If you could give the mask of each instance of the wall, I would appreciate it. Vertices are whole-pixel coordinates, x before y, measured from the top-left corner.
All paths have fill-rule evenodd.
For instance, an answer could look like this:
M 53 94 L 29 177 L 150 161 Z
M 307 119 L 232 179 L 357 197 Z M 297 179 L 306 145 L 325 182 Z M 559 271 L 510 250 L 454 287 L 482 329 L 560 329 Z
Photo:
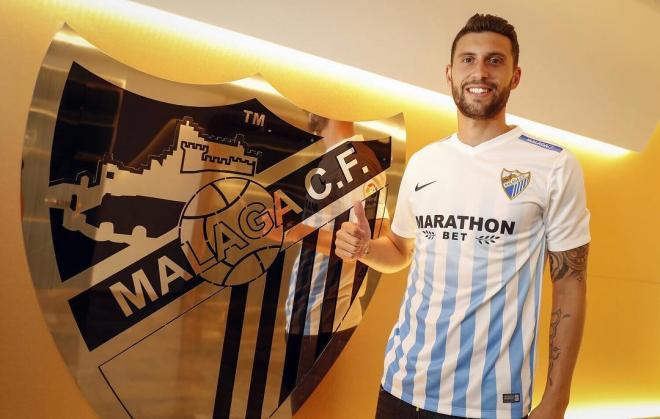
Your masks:
M 393 0 L 375 3 L 370 0 L 335 0 L 331 2 L 300 0 L 250 0 L 248 7 L 244 0 L 135 0 L 177 14 L 264 39 L 450 95 L 439 70 L 446 64 L 453 36 L 467 19 L 477 11 L 503 16 L 515 25 L 519 37 L 523 80 L 535 80 L 535 83 L 523 83 L 508 105 L 509 111 L 520 116 L 640 151 L 657 122 L 660 96 L 643 93 L 660 90 L 660 80 L 655 76 L 660 70 L 660 55 L 647 52 L 660 50 L 660 3 L 656 0 L 582 0 L 566 2 L 551 0 L 522 1 L 518 0 L 465 0 L 452 2 L 433 0 Z M 613 114 L 619 114 L 626 122 L 608 118 Z M 584 117 L 577 120 L 576 113 Z
M 19 184 L 22 140 L 36 75 L 52 36 L 65 20 L 87 40 L 122 62 L 159 77 L 189 83 L 216 83 L 241 78 L 258 72 L 300 107 L 338 119 L 377 119 L 404 111 L 408 133 L 407 155 L 436 138 L 449 134 L 455 127 L 453 116 L 439 103 L 394 83 L 385 86 L 375 79 L 360 83 L 349 77 L 339 77 L 292 62 L 219 43 L 212 38 L 199 38 L 207 32 L 181 33 L 153 15 L 121 17 L 121 6 L 91 1 L 35 1 L 5 0 L 0 18 L 0 52 L 5 64 L 0 70 L 0 89 L 3 93 L 0 116 L 3 133 L 1 161 L 5 176 L 0 188 L 4 200 L 1 207 L 0 280 L 0 417 L 88 418 L 94 415 L 65 368 L 40 313 L 24 254 L 20 223 Z M 657 241 L 660 236 L 660 219 L 657 215 L 660 199 L 655 191 L 660 180 L 660 128 L 656 130 L 645 150 L 616 159 L 578 153 L 585 172 L 589 205 L 593 213 L 588 320 L 583 349 L 574 384 L 573 399 L 576 404 L 592 404 L 606 399 L 614 402 L 654 401 L 660 404 L 660 363 L 657 359 L 660 346 L 660 258 Z M 302 417 L 372 417 L 385 343 L 403 294 L 405 273 L 384 276 L 361 326 L 320 387 L 297 416 Z M 538 378 L 545 375 L 547 334 L 541 332 Z M 548 330 L 548 290 L 546 286 L 541 331 Z M 544 380 L 537 380 L 537 401 Z

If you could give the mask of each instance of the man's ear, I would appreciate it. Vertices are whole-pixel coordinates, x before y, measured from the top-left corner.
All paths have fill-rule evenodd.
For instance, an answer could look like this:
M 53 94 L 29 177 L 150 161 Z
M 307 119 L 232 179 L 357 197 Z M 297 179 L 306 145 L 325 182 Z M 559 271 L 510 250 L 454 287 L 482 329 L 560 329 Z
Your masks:
M 516 88 L 520 82 L 521 74 L 521 69 L 520 67 L 516 67 L 514 70 L 513 77 L 512 75 L 511 88 L 512 90 Z
M 445 70 L 446 81 L 447 85 L 451 88 L 452 82 L 451 68 L 451 64 L 447 64 Z

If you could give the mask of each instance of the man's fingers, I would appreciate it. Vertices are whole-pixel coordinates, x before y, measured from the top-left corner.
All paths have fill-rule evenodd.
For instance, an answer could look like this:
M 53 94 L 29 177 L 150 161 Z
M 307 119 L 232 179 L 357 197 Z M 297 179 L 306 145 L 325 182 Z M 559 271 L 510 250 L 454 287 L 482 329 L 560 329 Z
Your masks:
M 335 254 L 340 258 L 346 261 L 354 261 L 355 259 L 352 253 L 346 251 L 341 249 L 336 249 Z
M 338 249 L 342 250 L 348 253 L 353 254 L 357 253 L 359 246 L 354 245 L 343 241 L 336 241 L 335 244 L 335 248 Z
M 343 260 L 352 261 L 357 260 L 365 245 L 365 241 L 368 240 L 364 233 L 355 223 L 345 222 L 337 233 L 335 239 L 335 254 Z
M 360 257 L 371 237 L 369 226 L 363 209 L 361 203 L 357 202 L 355 208 L 360 207 L 355 211 L 358 218 L 358 223 L 362 223 L 362 225 L 351 222 L 343 222 L 340 229 L 336 234 L 335 241 L 335 254 L 344 260 L 353 261 Z
M 344 231 L 346 233 L 358 238 L 363 239 L 371 238 L 371 234 L 370 229 L 367 223 L 366 229 L 355 223 L 348 221 L 342 224 L 340 231 Z
M 340 241 L 346 242 L 352 245 L 357 246 L 360 242 L 360 237 L 355 236 L 343 230 L 339 230 L 336 235 L 337 241 L 342 240 Z
M 340 231 L 343 231 L 355 237 L 360 237 L 362 233 L 361 229 L 360 228 L 357 224 L 350 222 L 343 222 Z

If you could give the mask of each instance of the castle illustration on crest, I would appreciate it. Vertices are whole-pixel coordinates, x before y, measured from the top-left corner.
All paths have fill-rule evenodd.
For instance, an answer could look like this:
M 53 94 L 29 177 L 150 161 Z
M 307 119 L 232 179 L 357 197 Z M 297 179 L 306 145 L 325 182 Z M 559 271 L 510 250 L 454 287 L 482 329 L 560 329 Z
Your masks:
M 133 234 L 125 235 L 116 233 L 111 225 L 104 224 L 97 228 L 87 223 L 85 212 L 100 205 L 105 195 L 120 196 L 139 196 L 186 203 L 198 188 L 207 183 L 213 178 L 213 173 L 234 175 L 250 177 L 255 175 L 259 157 L 261 152 L 247 147 L 243 134 L 235 134 L 233 138 L 220 137 L 209 134 L 189 117 L 184 117 L 175 121 L 174 139 L 170 146 L 157 155 L 151 155 L 143 165 L 132 167 L 113 158 L 112 154 L 107 154 L 98 164 L 96 173 L 83 172 L 78 175 L 75 183 L 55 183 L 48 188 L 48 202 L 50 207 L 64 209 L 63 226 L 72 231 L 77 231 L 94 240 L 130 244 L 136 240 L 147 239 L 143 234 Z
M 181 173 L 191 173 L 203 171 L 217 171 L 254 176 L 260 152 L 248 149 L 244 145 L 244 135 L 236 134 L 234 138 L 230 139 L 212 136 L 205 133 L 204 129 L 192 121 L 192 118 L 185 117 L 178 123 L 177 132 L 177 138 L 178 144 L 184 153 Z
M 235 134 L 234 138 L 225 138 L 208 134 L 203 127 L 196 123 L 188 116 L 176 121 L 175 140 L 171 146 L 166 149 L 159 155 L 152 155 L 144 166 L 136 167 L 129 167 L 107 155 L 99 166 L 100 171 L 105 173 L 96 173 L 107 177 L 107 173 L 114 173 L 109 171 L 114 168 L 144 175 L 155 168 L 154 163 L 170 170 L 177 166 L 180 173 L 221 172 L 250 176 L 255 174 L 260 152 L 246 147 L 243 134 Z M 108 170 L 103 170 L 104 165 Z

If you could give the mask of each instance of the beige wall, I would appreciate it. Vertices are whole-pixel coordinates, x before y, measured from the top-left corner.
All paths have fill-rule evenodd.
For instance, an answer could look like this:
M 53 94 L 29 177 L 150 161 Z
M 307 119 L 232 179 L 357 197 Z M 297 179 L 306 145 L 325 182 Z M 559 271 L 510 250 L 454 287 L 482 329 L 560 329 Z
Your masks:
M 452 37 L 469 17 L 478 11 L 503 16 L 515 25 L 521 47 L 521 66 L 523 70 L 523 83 L 507 107 L 512 114 L 640 151 L 659 120 L 660 96 L 646 93 L 660 90 L 660 54 L 650 52 L 660 50 L 660 3 L 656 0 L 585 0 L 567 1 L 545 0 L 470 0 L 452 1 L 430 0 L 391 0 L 375 3 L 370 0 L 309 1 L 305 0 L 221 0 L 136 0 L 142 3 L 310 53 L 440 92 L 449 94 L 439 71 L 448 61 Z M 612 119 L 613 113 L 621 117 Z
M 68 373 L 47 330 L 33 290 L 24 253 L 20 223 L 19 183 L 22 142 L 28 111 L 39 66 L 53 34 L 65 20 L 84 37 L 120 61 L 154 75 L 182 82 L 218 83 L 259 73 L 301 107 L 340 119 L 374 119 L 404 112 L 408 134 L 407 155 L 434 139 L 449 134 L 454 128 L 453 116 L 418 99 L 398 93 L 397 89 L 378 91 L 318 73 L 311 73 L 290 63 L 261 58 L 244 51 L 241 55 L 228 46 L 196 41 L 193 34 L 180 34 L 158 22 L 143 24 L 149 17 L 122 17 L 80 5 L 95 2 L 4 0 L 0 17 L 0 56 L 4 58 L 0 73 L 2 143 L 4 152 L 0 154 L 4 176 L 0 186 L 1 205 L 0 279 L 0 417 L 86 418 L 94 415 Z M 660 179 L 660 132 L 658 128 L 645 151 L 615 160 L 578 153 L 585 170 L 589 204 L 593 213 L 593 242 L 589 281 L 589 315 L 583 351 L 576 374 L 573 399 L 577 403 L 594 403 L 605 398 L 615 401 L 654 400 L 660 403 L 660 363 L 657 356 L 660 351 L 660 262 L 657 240 L 660 235 L 660 198 L 656 192 Z M 403 293 L 405 273 L 384 276 L 361 326 L 318 390 L 300 412 L 299 417 L 368 417 L 373 414 L 386 337 L 394 321 Z M 545 289 L 537 378 L 545 375 L 549 292 Z M 544 381 L 537 380 L 537 401 Z

